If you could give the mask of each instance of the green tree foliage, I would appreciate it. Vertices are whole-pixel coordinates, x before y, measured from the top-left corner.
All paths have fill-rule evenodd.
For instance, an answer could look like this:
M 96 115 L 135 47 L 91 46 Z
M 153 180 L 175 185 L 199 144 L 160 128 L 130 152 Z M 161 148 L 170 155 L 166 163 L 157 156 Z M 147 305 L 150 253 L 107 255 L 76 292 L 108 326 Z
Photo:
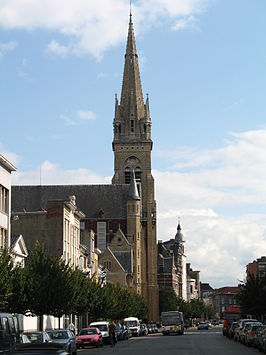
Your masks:
M 8 310 L 15 313 L 40 316 L 40 327 L 42 330 L 42 323 L 43 315 L 52 315 L 59 318 L 64 314 L 72 314 L 81 315 L 87 312 L 89 322 L 94 320 L 103 319 L 122 319 L 130 315 L 139 317 L 143 319 L 147 317 L 148 309 L 148 305 L 142 296 L 133 291 L 119 285 L 104 285 L 88 278 L 88 275 L 80 270 L 79 268 L 73 269 L 59 257 L 53 256 L 47 254 L 43 245 L 37 243 L 34 249 L 30 254 L 24 268 L 13 266 L 12 257 L 8 250 L 2 250 L 0 257 L 0 306 L 1 310 Z
M 163 287 L 165 288 L 160 288 L 159 293 L 159 301 L 160 313 L 164 311 L 169 311 L 178 310 L 183 312 L 185 318 L 199 318 L 203 317 L 207 319 L 212 319 L 215 315 L 215 311 L 213 307 L 208 305 L 205 305 L 202 299 L 193 299 L 189 302 L 187 302 L 177 296 L 172 288 L 168 287 Z
M 161 287 L 159 290 L 159 310 L 161 315 L 161 312 L 169 311 L 178 310 L 179 302 L 178 298 L 175 293 L 172 287 Z
M 40 316 L 40 326 L 42 330 L 42 321 L 43 315 L 50 314 L 59 317 L 72 310 L 72 306 L 71 302 L 72 296 L 71 276 L 72 272 L 69 266 L 64 263 L 59 257 L 51 256 L 46 253 L 43 245 L 40 245 L 37 241 L 35 248 L 30 254 L 23 272 L 27 281 L 25 287 L 25 291 L 27 299 L 28 312 L 32 315 Z
M 260 278 L 251 274 L 247 278 L 246 282 L 241 284 L 237 295 L 237 300 L 241 307 L 243 313 L 252 315 L 257 318 L 263 317 L 266 313 L 266 278 Z
M 12 296 L 12 281 L 13 267 L 13 263 L 12 256 L 7 248 L 4 248 L 0 250 L 0 310 L 4 311 L 8 309 L 11 296 Z

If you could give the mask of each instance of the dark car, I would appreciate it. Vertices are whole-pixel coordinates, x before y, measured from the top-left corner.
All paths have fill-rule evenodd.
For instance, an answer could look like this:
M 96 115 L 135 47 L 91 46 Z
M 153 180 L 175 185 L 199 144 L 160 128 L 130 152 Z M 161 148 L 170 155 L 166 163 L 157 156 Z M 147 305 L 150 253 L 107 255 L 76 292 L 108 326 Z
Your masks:
M 17 326 L 16 318 L 11 314 L 9 313 L 0 313 L 0 353 L 5 352 L 3 353 L 8 353 L 14 351 L 15 347 L 15 344 L 20 341 L 19 336 L 19 332 Z
M 144 336 L 148 335 L 148 329 L 147 325 L 143 323 L 143 324 L 140 325 L 140 336 Z
M 248 346 L 252 346 L 254 344 L 255 334 L 264 327 L 262 323 L 248 323 L 246 327 L 246 331 L 244 335 L 243 343 Z
M 198 330 L 208 330 L 209 328 L 209 321 L 204 321 L 206 322 L 200 322 L 198 325 Z
M 77 348 L 83 348 L 86 346 L 97 346 L 95 347 L 103 346 L 103 339 L 101 331 L 98 328 L 94 327 L 87 327 L 89 328 L 85 328 L 81 329 L 79 335 L 78 335 L 76 340 L 77 346 Z
M 234 337 L 234 333 L 237 326 L 238 326 L 238 322 L 232 322 L 229 329 L 228 334 L 229 338 L 233 339 L 232 338 Z
M 16 344 L 16 349 L 14 353 L 11 354 L 26 355 L 55 355 L 68 355 L 69 353 L 65 351 L 64 347 L 62 344 L 58 344 L 50 342 L 46 343 L 32 343 Z
M 33 343 L 47 343 L 52 342 L 51 338 L 47 332 L 45 331 L 32 331 L 30 332 L 29 331 L 22 333 L 24 334 L 28 337 L 32 344 Z
M 261 330 L 258 331 L 255 336 L 254 341 L 254 346 L 260 351 L 266 351 L 266 326 L 264 325 Z
M 47 331 L 47 332 L 51 338 L 53 343 L 56 343 L 63 344 L 66 351 L 70 354 L 76 355 L 76 338 L 74 334 L 70 330 L 60 329 L 59 330 L 55 330 Z
M 152 324 L 151 325 L 152 333 L 158 333 L 158 328 L 156 324 L 154 323 Z

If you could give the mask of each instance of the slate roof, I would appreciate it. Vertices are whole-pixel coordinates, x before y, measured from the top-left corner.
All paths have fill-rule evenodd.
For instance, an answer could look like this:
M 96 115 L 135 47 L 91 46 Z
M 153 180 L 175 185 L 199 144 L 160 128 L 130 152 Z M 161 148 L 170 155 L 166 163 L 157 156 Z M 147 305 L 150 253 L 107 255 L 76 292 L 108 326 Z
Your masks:
M 127 273 L 131 274 L 133 272 L 132 259 L 132 255 L 130 251 L 125 251 L 127 252 L 121 251 L 113 251 L 113 253 L 117 259 L 123 267 Z
M 20 212 L 24 210 L 28 212 L 38 211 L 43 208 L 47 208 L 47 204 L 48 200 L 59 199 L 63 199 L 67 200 L 71 195 L 75 195 L 78 208 L 85 214 L 86 218 L 99 218 L 99 212 L 103 210 L 102 218 L 111 219 L 125 219 L 127 211 L 127 201 L 130 200 L 130 185 L 123 184 L 125 185 L 51 185 L 17 186 L 12 186 L 12 193 L 11 210 L 14 212 Z

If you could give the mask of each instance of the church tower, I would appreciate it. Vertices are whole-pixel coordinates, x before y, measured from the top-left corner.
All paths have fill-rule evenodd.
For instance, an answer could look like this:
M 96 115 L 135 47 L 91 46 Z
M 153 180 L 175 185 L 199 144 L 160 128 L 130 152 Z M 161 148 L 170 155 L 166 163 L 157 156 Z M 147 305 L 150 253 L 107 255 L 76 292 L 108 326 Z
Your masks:
M 114 175 L 112 181 L 113 184 L 130 184 L 133 176 L 135 176 L 138 192 L 141 201 L 140 208 L 141 229 L 140 233 L 141 257 L 141 270 L 140 275 L 141 293 L 148 302 L 149 306 L 149 320 L 158 321 L 159 317 L 157 271 L 156 202 L 154 198 L 154 181 L 151 171 L 151 153 L 153 143 L 151 137 L 151 120 L 149 108 L 149 98 L 147 94 L 145 104 L 143 98 L 135 40 L 132 19 L 132 15 L 130 15 L 126 52 L 122 87 L 120 103 L 116 94 L 115 99 L 115 115 L 113 123 L 114 135 L 113 139 L 114 163 Z

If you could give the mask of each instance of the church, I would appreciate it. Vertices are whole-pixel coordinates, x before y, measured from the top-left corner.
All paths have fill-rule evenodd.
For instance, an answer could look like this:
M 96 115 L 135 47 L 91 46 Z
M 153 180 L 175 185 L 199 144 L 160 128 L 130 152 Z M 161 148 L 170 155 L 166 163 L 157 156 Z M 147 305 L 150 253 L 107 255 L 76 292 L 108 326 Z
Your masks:
M 100 262 L 103 262 L 106 268 L 110 273 L 110 283 L 118 282 L 132 288 L 142 295 L 147 301 L 149 306 L 149 313 L 148 317 L 150 321 L 159 321 L 159 303 L 157 273 L 157 256 L 156 203 L 154 193 L 154 180 L 151 169 L 151 155 L 153 144 L 151 137 L 151 120 L 149 106 L 149 97 L 143 98 L 139 67 L 132 18 L 130 14 L 122 87 L 120 100 L 115 96 L 115 114 L 113 122 L 113 139 L 112 146 L 114 153 L 114 173 L 111 185 L 60 185 L 12 186 L 12 212 L 21 214 L 35 213 L 39 211 L 45 212 L 53 200 L 65 200 L 70 197 L 75 197 L 77 209 L 81 211 L 81 231 L 94 230 L 96 246 L 101 252 Z M 45 238 L 53 239 L 53 232 Z M 27 234 L 23 236 L 27 245 Z M 62 220 L 63 230 L 66 224 Z

